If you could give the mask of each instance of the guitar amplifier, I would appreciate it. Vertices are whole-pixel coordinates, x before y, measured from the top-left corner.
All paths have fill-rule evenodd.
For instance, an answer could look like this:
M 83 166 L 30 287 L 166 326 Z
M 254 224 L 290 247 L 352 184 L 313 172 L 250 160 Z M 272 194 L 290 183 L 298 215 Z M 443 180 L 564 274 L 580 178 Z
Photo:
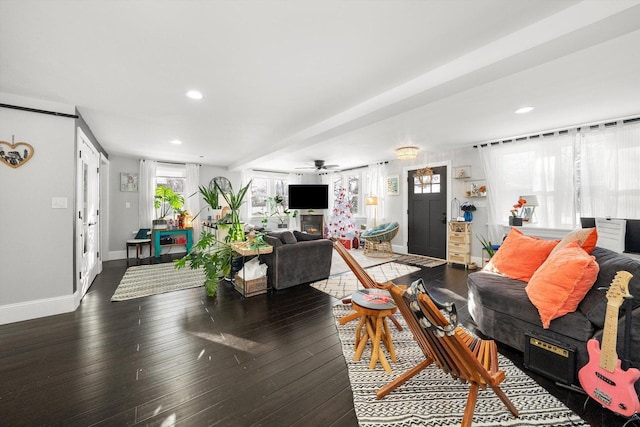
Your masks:
M 531 333 L 525 333 L 525 341 L 524 366 L 528 369 L 567 385 L 573 384 L 575 379 L 576 363 L 575 347 L 544 337 L 535 335 Z

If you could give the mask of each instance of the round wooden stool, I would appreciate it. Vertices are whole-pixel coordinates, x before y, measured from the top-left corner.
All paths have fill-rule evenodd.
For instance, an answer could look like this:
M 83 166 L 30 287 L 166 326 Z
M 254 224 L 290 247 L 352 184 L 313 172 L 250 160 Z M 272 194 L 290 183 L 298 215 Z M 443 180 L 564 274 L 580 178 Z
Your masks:
M 396 312 L 397 308 L 388 291 L 377 289 L 365 289 L 356 291 L 352 296 L 351 302 L 353 309 L 361 316 L 356 331 L 355 344 L 356 350 L 353 360 L 359 361 L 364 351 L 366 344 L 370 340 L 372 344 L 372 348 L 371 361 L 369 365 L 369 369 L 374 369 L 378 360 L 386 372 L 391 372 L 391 368 L 380 345 L 381 340 L 389 353 L 391 361 L 397 361 L 391 337 L 390 329 L 387 322 L 386 318 Z

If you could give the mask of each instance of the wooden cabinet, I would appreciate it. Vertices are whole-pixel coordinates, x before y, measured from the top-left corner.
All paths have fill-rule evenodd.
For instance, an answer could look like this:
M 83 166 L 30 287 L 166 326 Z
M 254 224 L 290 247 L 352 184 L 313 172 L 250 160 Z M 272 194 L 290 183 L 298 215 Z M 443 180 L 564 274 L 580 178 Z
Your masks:
M 471 222 L 466 222 L 452 221 L 449 223 L 448 236 L 448 256 L 447 260 L 449 264 L 453 263 L 464 264 L 466 269 L 471 259 Z

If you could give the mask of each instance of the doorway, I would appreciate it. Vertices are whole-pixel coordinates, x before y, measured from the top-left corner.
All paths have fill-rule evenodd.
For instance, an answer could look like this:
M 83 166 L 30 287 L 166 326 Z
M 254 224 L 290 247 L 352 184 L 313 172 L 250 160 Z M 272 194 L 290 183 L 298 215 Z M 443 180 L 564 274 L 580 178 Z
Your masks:
M 439 166 L 408 171 L 407 195 L 408 199 L 408 252 L 412 254 L 423 255 L 442 259 L 446 259 L 447 213 L 447 166 Z
M 99 201 L 100 193 L 100 177 L 99 172 L 100 154 L 79 127 L 78 129 L 77 152 L 77 164 L 76 225 L 76 274 L 78 295 L 79 301 L 85 295 L 97 275 L 101 270 L 101 260 L 99 252 L 100 242 Z

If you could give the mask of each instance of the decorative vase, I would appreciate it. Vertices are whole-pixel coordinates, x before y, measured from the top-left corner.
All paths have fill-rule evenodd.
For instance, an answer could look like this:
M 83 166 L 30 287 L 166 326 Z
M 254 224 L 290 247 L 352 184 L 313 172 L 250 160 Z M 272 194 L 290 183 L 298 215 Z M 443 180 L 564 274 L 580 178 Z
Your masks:
M 472 222 L 473 218 L 473 213 L 470 211 L 465 211 L 463 215 L 465 221 L 468 222 Z
M 520 217 L 509 216 L 509 225 L 512 226 L 522 226 L 523 224 L 523 219 Z

